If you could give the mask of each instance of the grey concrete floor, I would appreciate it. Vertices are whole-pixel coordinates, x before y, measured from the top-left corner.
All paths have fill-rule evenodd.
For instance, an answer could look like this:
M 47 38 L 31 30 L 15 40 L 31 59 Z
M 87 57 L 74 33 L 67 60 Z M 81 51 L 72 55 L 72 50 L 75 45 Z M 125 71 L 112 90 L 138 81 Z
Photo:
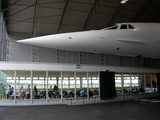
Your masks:
M 6 107 L 0 106 L 0 120 L 160 120 L 160 103 L 144 102 L 137 102 L 133 100 L 129 100 L 131 101 L 119 101 L 103 103 L 92 104 L 78 105 L 74 106 L 64 105 L 53 105 L 33 106 L 8 106 Z M 155 97 L 155 98 L 159 99 L 160 97 Z M 153 97 L 149 98 L 147 99 L 152 99 Z

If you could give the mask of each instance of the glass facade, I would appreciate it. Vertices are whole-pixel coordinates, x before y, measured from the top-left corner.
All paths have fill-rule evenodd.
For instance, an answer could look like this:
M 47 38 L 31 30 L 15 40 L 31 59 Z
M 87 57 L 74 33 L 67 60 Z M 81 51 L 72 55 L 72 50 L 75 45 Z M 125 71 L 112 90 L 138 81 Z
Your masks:
M 89 91 L 92 90 L 93 94 L 92 97 L 94 96 L 94 92 L 93 91 L 99 91 L 99 72 L 61 72 L 63 73 L 56 71 L 0 71 L 0 82 L 6 83 L 5 84 L 6 88 L 10 85 L 13 89 L 13 93 L 10 94 L 11 99 L 7 97 L 8 91 L 4 92 L 3 98 L 8 98 L 10 101 L 14 95 L 15 90 L 18 97 L 18 99 L 24 99 L 26 98 L 25 94 L 29 84 L 32 92 L 32 96 L 34 100 L 35 90 L 34 88 L 36 85 L 37 91 L 36 95 L 38 95 L 38 92 L 42 92 L 45 93 L 45 96 L 41 95 L 42 100 L 43 99 L 47 99 L 46 98 L 47 91 L 50 98 L 51 99 L 60 98 L 62 92 L 63 93 L 63 97 L 69 97 L 68 92 L 71 91 L 76 94 L 74 97 L 80 97 L 80 93 L 78 93 L 79 90 L 79 92 L 83 89 L 84 89 L 86 93 L 86 97 L 88 97 Z M 116 95 L 119 96 L 125 96 L 144 95 L 157 93 L 157 79 L 156 74 L 139 74 L 133 73 L 135 74 L 129 73 L 116 73 L 115 76 L 115 83 Z M 56 85 L 58 87 L 58 91 L 54 89 Z M 61 91 L 61 87 L 63 87 L 62 91 Z M 63 83 L 63 85 L 60 84 Z M 76 85 L 76 90 L 75 88 Z

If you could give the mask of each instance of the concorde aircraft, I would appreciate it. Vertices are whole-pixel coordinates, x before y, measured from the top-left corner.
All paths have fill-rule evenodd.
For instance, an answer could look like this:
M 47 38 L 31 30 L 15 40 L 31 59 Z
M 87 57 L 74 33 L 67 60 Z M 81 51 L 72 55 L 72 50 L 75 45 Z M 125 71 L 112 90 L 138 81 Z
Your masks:
M 67 50 L 78 51 L 92 52 L 97 53 L 110 54 L 126 56 L 139 56 L 153 58 L 160 58 L 160 23 L 119 23 L 110 27 L 99 30 L 84 31 L 78 32 L 65 33 L 50 35 L 45 36 L 26 39 L 22 40 L 19 40 L 16 42 L 39 46 L 51 48 Z

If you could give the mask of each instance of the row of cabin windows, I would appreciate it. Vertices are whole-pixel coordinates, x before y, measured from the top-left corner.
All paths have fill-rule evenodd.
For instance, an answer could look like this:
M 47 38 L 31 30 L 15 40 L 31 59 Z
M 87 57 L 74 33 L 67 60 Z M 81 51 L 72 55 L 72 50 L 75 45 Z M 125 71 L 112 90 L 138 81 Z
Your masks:
M 132 25 L 128 24 L 129 25 L 125 24 L 122 24 L 120 28 L 121 29 L 134 29 L 134 27 Z M 108 30 L 115 29 L 119 28 L 118 27 L 117 25 L 109 28 L 108 29 Z M 128 26 L 128 27 L 127 28 L 127 26 Z

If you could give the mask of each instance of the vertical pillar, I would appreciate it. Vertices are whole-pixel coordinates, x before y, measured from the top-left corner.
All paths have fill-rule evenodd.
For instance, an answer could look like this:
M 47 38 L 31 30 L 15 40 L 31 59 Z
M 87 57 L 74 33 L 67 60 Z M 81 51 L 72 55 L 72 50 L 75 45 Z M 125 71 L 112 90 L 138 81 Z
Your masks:
M 124 84 L 123 73 L 121 73 L 122 86 L 122 97 L 124 100 L 124 93 L 123 86 Z
M 15 78 L 15 82 L 14 89 L 14 104 L 17 104 L 16 97 L 16 70 L 14 71 L 15 75 L 14 73 Z
M 87 71 L 87 101 L 89 97 L 89 76 Z
M 92 77 L 91 78 L 91 88 L 93 88 Z
M 7 84 L 7 76 L 5 74 L 5 84 Z M 5 93 L 6 98 L 4 99 L 7 99 L 7 94 L 8 90 L 6 90 Z
M 59 80 L 57 76 L 56 78 L 56 82 L 57 84 L 56 85 L 58 86 L 58 80 Z
M 44 91 L 45 89 L 45 78 L 44 80 Z
M 150 74 L 151 86 L 151 96 L 153 91 L 152 86 L 152 74 Z
M 100 99 L 100 91 L 101 93 L 100 88 L 100 72 L 98 72 L 99 82 L 99 101 Z
M 68 87 L 70 90 L 70 77 L 68 77 Z
M 145 98 L 146 96 L 146 74 L 144 74 L 144 79 L 145 85 L 144 89 L 145 93 Z
M 30 95 L 31 93 L 30 98 L 30 102 L 32 105 L 33 101 L 33 97 L 32 99 L 33 94 L 32 89 L 33 91 L 33 71 L 31 71 L 31 88 Z
M 132 92 L 133 88 L 132 90 L 132 81 L 131 72 L 130 75 L 130 97 L 132 98 L 133 93 Z
M 20 89 L 20 76 L 18 79 L 18 89 Z
M 0 57 L 2 62 L 3 60 L 3 13 L 0 9 L 1 15 L 1 22 L 0 20 L 1 24 L 1 36 L 0 34 L 1 40 L 1 48 L 0 46 L 1 50 L 1 56 Z
M 80 77 L 80 88 L 82 88 L 82 77 Z
M 48 94 L 48 71 L 46 71 L 47 84 L 46 91 L 46 103 L 49 103 Z
M 156 83 L 157 83 L 155 87 L 156 87 L 156 91 L 158 95 L 158 78 L 157 80 L 158 76 L 158 72 L 156 75 Z
M 75 85 L 75 101 L 76 99 L 76 72 L 74 72 Z
M 63 72 L 61 70 L 61 102 L 63 102 Z
M 138 75 L 138 99 L 139 97 L 139 73 Z

